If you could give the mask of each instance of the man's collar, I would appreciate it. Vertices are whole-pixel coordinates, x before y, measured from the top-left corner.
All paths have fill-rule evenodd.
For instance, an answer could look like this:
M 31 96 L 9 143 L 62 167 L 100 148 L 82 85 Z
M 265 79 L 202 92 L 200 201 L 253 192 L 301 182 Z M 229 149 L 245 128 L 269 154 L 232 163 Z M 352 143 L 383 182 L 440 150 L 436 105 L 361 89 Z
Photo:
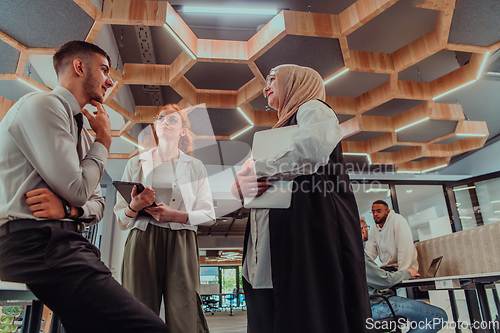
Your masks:
M 56 86 L 53 91 L 55 93 L 60 95 L 69 103 L 73 116 L 74 116 L 79 113 L 81 113 L 81 109 L 79 103 L 71 92 L 65 88 L 61 86 Z

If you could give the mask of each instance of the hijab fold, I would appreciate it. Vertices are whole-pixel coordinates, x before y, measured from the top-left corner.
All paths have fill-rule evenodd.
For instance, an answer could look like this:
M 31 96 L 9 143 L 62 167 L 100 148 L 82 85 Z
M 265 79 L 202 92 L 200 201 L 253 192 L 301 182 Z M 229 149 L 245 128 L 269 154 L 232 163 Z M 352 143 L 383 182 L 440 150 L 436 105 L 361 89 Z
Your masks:
M 300 106 L 304 103 L 311 100 L 317 99 L 325 101 L 326 94 L 322 79 L 319 73 L 313 69 L 296 65 L 287 64 L 278 66 L 271 70 L 271 75 L 275 74 L 279 100 L 278 117 L 278 122 L 272 128 L 282 127 L 297 111 Z

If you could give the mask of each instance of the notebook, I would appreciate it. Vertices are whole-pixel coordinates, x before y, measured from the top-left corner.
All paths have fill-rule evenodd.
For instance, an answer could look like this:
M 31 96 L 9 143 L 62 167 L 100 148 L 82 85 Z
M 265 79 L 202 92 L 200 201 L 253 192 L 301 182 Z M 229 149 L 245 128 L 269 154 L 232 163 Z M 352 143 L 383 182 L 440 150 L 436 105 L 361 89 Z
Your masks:
M 288 148 L 292 140 L 292 133 L 298 129 L 298 125 L 294 125 L 280 128 L 256 132 L 254 135 L 252 150 L 252 158 L 256 160 L 262 158 L 274 155 Z M 290 181 L 269 181 L 274 186 L 259 197 L 244 198 L 244 208 L 279 208 L 284 209 L 289 207 L 291 203 L 292 187 L 293 183 Z
M 443 257 L 444 256 L 440 256 L 432 260 L 432 261 L 429 268 L 426 273 L 425 278 L 432 278 L 436 276 L 437 270 L 438 270 Z
M 133 182 L 113 181 L 112 183 L 118 191 L 126 201 L 128 203 L 130 203 L 131 199 L 131 192 L 134 185 L 138 186 L 137 187 L 137 192 L 140 193 L 144 190 L 145 187 L 141 183 Z M 144 215 L 151 216 L 143 210 L 142 209 L 139 213 L 140 215 Z M 157 206 L 156 202 L 152 202 L 154 203 L 150 206 L 156 207 Z

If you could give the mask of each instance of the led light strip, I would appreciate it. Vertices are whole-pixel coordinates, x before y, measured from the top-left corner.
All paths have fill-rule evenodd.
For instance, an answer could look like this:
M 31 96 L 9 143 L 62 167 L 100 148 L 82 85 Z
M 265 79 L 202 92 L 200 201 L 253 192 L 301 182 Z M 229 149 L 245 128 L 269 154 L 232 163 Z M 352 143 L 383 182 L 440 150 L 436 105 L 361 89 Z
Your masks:
M 457 133 L 456 136 L 460 136 L 473 137 L 484 137 L 488 135 L 484 134 L 475 134 L 461 133 Z
M 254 127 L 251 125 L 249 125 L 249 126 L 238 133 L 236 134 L 231 137 L 230 136 L 230 140 L 232 140 L 244 133 Z
M 427 172 L 436 170 L 442 168 L 447 167 L 447 164 L 443 164 L 443 165 L 438 166 L 428 169 L 422 171 L 422 173 L 426 173 Z
M 325 85 L 337 78 L 343 74 L 349 71 L 349 70 L 347 67 L 346 69 L 337 74 L 323 82 L 324 86 Z
M 254 126 L 254 124 L 248 117 L 240 108 L 241 107 L 237 107 L 237 109 L 244 117 L 249 123 L 252 126 Z
M 410 124 L 402 127 L 395 130 L 395 132 L 398 132 L 402 130 L 410 127 L 420 123 L 429 119 L 429 117 L 427 117 L 425 118 Z
M 274 16 L 278 13 L 278 9 L 264 9 L 242 8 L 232 8 L 210 7 L 187 6 L 183 6 L 182 13 L 188 13 L 211 14 L 226 14 L 249 15 L 270 15 Z
M 143 147 L 136 143 L 123 136 L 121 136 L 119 137 L 126 141 L 132 144 L 137 147 L 138 147 L 142 149 L 144 149 Z
M 396 173 L 411 174 L 421 173 L 421 171 L 409 170 L 397 170 Z
M 184 49 L 193 59 L 196 59 L 196 57 L 194 54 L 187 46 L 177 35 L 166 23 L 163 25 L 165 28 L 176 40 Z
M 481 66 L 478 73 L 476 77 L 476 81 L 477 80 L 479 79 L 481 75 L 487 60 L 490 53 L 489 51 L 487 52 L 486 52 Z
M 365 153 L 343 153 L 343 155 L 350 156 L 366 156 L 367 159 L 370 165 L 372 164 L 372 162 L 369 154 Z
M 40 92 L 42 92 L 42 90 L 36 87 L 20 78 L 17 78 L 17 80 L 22 82 L 32 88 Z

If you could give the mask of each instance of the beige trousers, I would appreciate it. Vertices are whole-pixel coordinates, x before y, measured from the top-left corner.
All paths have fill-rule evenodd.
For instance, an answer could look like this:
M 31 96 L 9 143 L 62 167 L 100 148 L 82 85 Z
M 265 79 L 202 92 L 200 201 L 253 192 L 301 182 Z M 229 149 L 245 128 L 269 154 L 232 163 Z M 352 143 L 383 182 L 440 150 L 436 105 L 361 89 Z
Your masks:
M 122 272 L 122 280 L 123 286 L 144 304 L 159 315 L 161 302 L 163 296 L 165 307 L 165 318 L 171 333 L 189 333 L 208 332 L 208 326 L 203 311 L 199 293 L 200 277 L 198 243 L 196 233 L 191 230 L 173 230 L 149 224 L 145 232 L 135 228 L 131 230 L 125 245 Z

